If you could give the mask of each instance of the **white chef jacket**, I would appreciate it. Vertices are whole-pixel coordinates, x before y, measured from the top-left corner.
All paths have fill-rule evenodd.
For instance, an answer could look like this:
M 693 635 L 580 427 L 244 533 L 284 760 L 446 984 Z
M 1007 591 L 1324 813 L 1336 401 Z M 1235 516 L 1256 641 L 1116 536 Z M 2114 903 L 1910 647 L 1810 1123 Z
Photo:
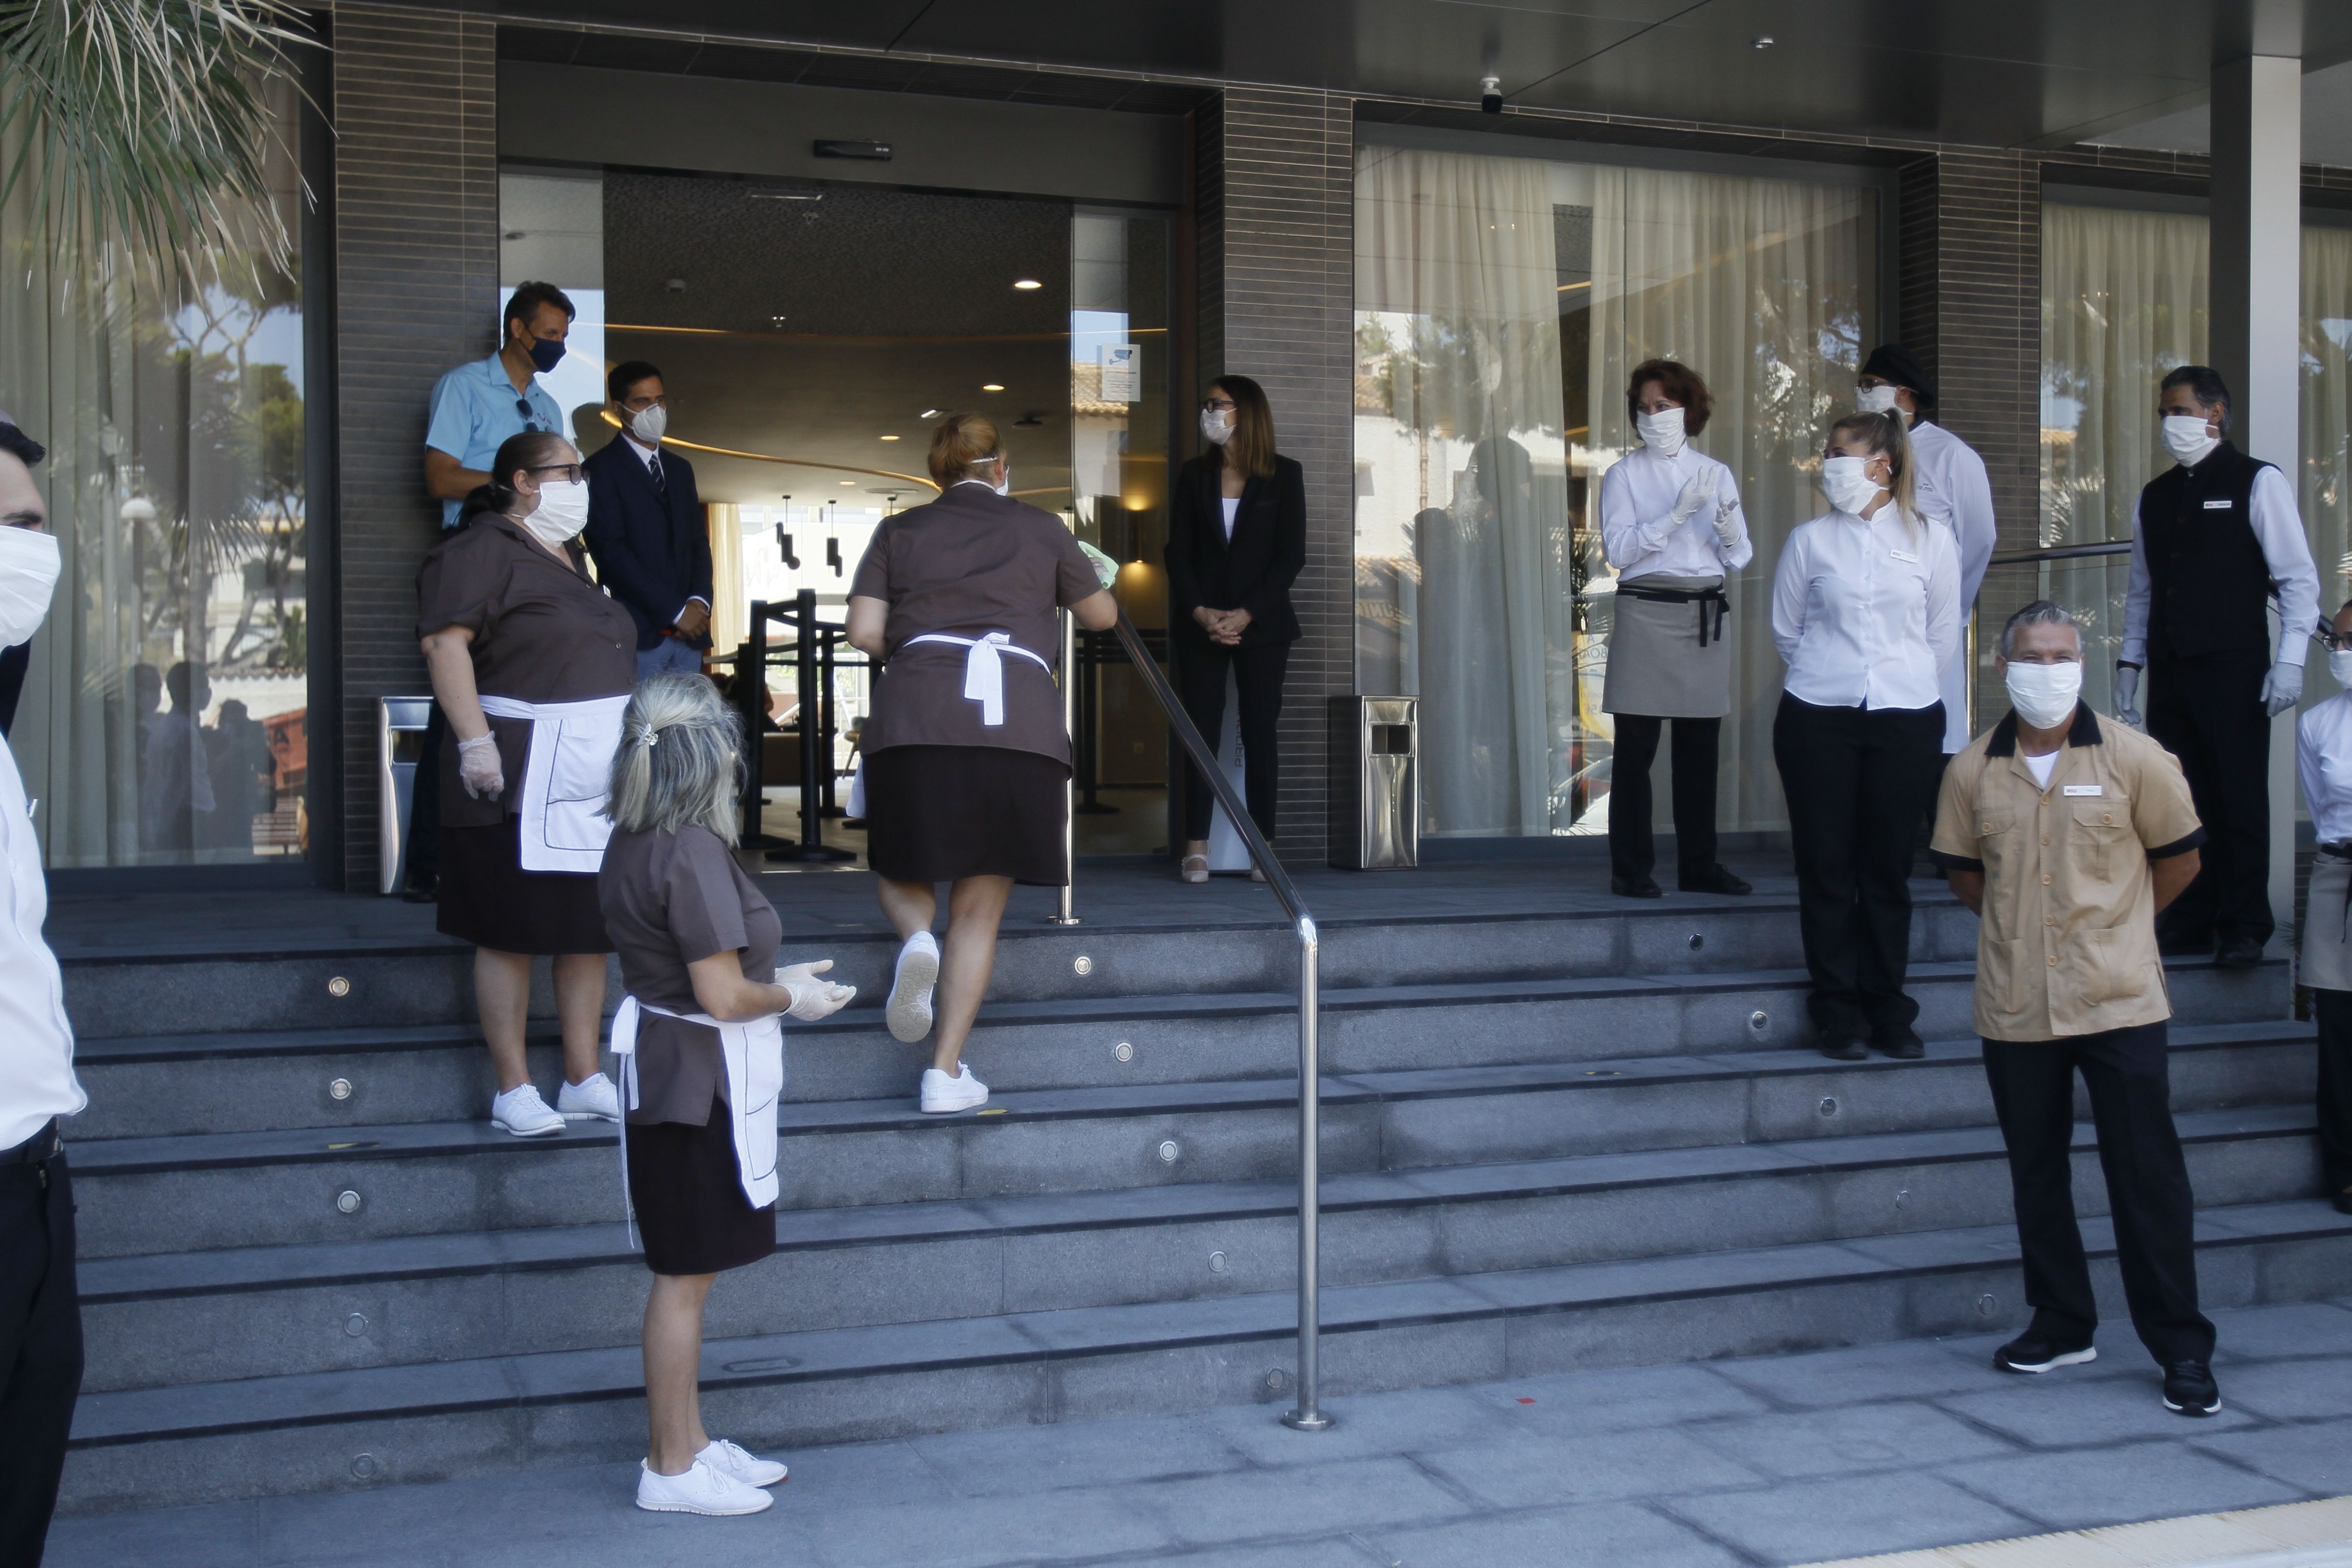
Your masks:
M 2318 843 L 2352 842 L 2352 693 L 2341 692 L 2302 713 L 2296 727 L 2298 776 Z
M 2277 593 L 2282 618 L 2275 660 L 2302 667 L 2319 616 L 2319 582 L 2294 496 L 2284 474 L 2275 466 L 2266 466 L 2254 475 L 2247 512 Z M 2145 666 L 2151 590 L 2137 501 L 2133 513 L 2133 539 L 2120 662 Z
M 72 1068 L 73 1037 L 64 1007 L 59 967 L 42 933 L 47 908 L 41 853 L 15 758 L 5 744 L 0 742 L 0 874 L 6 879 L 0 887 L 0 1149 L 12 1148 L 32 1137 L 52 1118 L 77 1114 L 88 1102 Z
M 1952 532 L 1958 552 L 1960 577 L 1960 613 L 1964 626 L 1972 609 L 1996 544 L 1997 531 L 1988 474 L 1982 458 L 1973 448 L 1937 424 L 1917 420 L 1910 427 L 1916 502 L 1921 514 L 1944 523 Z M 1964 635 L 1940 671 L 1939 688 L 1947 711 L 1943 752 L 1952 755 L 1967 745 L 1973 732 L 1967 698 L 1969 668 Z
M 1654 574 L 1696 577 L 1727 576 L 1748 565 L 1754 553 L 1729 468 L 1685 445 L 1671 458 L 1660 458 L 1645 444 L 1606 469 L 1601 486 L 1600 518 L 1605 556 L 1622 582 Z M 1716 496 L 1678 526 L 1671 514 L 1686 480 L 1711 469 L 1716 473 Z M 1735 544 L 1727 552 L 1715 531 L 1714 518 L 1722 500 L 1732 501 Z
M 1929 519 L 1905 520 L 1892 501 L 1869 520 L 1836 510 L 1796 528 L 1782 549 L 1776 574 L 1772 612 L 1773 643 L 1788 668 L 1784 689 L 1801 701 L 1820 706 L 1921 710 L 1939 701 L 1938 674 L 1959 640 L 1960 605 L 1958 551 L 1949 528 Z

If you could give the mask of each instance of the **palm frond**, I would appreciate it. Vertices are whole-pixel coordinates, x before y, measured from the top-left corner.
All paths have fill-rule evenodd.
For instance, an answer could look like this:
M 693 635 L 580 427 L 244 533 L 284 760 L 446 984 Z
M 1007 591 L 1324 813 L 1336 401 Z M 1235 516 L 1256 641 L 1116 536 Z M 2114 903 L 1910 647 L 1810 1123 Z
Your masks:
M 267 155 L 276 132 L 261 88 L 267 78 L 294 72 L 288 50 L 303 43 L 300 10 L 286 0 L 0 0 L 0 205 L 23 190 L 30 195 L 32 225 L 74 276 L 99 277 L 118 245 L 151 266 L 199 271 L 226 250 L 251 250 L 281 270 L 290 261 L 291 237 L 268 197 Z

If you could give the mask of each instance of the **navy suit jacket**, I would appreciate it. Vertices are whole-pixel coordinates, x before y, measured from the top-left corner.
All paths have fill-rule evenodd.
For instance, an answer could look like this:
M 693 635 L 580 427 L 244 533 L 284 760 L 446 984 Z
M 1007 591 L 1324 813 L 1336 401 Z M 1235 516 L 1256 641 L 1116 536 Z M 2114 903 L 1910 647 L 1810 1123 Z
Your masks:
M 690 463 L 669 447 L 661 452 L 667 495 L 656 488 L 645 464 L 625 436 L 617 436 L 582 465 L 591 491 L 585 539 L 601 583 L 626 607 L 637 626 L 639 650 L 657 647 L 664 630 L 691 598 L 712 602 L 713 577 L 707 524 Z M 709 647 L 708 637 L 693 640 L 697 647 Z

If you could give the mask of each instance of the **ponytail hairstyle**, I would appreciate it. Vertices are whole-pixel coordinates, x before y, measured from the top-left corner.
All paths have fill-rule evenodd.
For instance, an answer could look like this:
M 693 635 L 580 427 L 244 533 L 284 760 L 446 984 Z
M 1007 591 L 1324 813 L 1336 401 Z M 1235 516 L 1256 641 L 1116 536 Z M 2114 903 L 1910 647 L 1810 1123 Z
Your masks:
M 934 429 L 927 465 L 933 479 L 943 489 L 973 476 L 970 470 L 978 464 L 1002 460 L 1003 454 L 1000 435 L 992 421 L 980 414 L 960 413 L 948 416 Z
M 1859 439 L 1872 455 L 1886 458 L 1891 471 L 1887 489 L 1916 542 L 1925 538 L 1925 529 L 1916 510 L 1912 447 L 1900 413 L 1855 412 L 1842 417 L 1831 429 L 1831 441 L 1848 434 Z
M 619 832 L 677 831 L 692 825 L 706 827 L 731 847 L 738 843 L 740 786 L 744 772 L 741 721 L 711 681 L 700 676 L 671 674 L 648 678 L 637 686 L 623 713 L 621 742 L 614 759 L 605 814 Z
M 1210 382 L 1211 389 L 1222 389 L 1234 404 L 1233 432 L 1225 444 L 1211 449 L 1219 467 L 1229 468 L 1250 479 L 1270 479 L 1275 475 L 1276 433 L 1269 401 L 1260 383 L 1245 375 L 1223 375 Z
M 559 451 L 571 450 L 571 444 L 559 433 L 528 430 L 511 437 L 502 443 L 492 460 L 489 483 L 476 488 L 467 498 L 460 514 L 459 527 L 467 526 L 478 514 L 488 512 L 508 515 L 520 499 L 512 479 L 520 470 L 552 465 Z

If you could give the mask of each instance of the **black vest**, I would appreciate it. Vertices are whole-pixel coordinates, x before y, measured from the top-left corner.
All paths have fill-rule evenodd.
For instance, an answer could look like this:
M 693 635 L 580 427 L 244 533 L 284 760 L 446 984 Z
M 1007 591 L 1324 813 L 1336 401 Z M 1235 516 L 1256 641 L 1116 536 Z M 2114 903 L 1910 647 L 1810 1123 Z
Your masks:
M 2192 469 L 2175 466 L 2145 486 L 2139 503 L 2139 525 L 2150 590 L 2147 639 L 2150 661 L 2245 651 L 2267 658 L 2272 647 L 2265 605 L 2273 588 L 2269 568 L 2250 516 L 2250 496 L 2257 472 L 2273 465 L 2245 455 L 2226 440 Z

